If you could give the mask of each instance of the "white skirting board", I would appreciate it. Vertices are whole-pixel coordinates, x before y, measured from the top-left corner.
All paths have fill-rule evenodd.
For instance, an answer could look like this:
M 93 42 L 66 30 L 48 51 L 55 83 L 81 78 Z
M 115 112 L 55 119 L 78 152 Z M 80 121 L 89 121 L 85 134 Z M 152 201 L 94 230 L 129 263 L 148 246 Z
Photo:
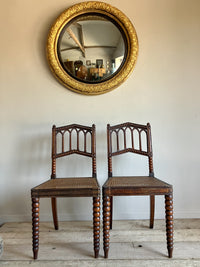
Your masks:
M 0 258 L 2 256 L 3 252 L 3 240 L 0 235 Z
M 133 211 L 129 213 L 125 213 L 117 212 L 117 210 L 114 210 L 113 215 L 113 219 L 116 220 L 142 220 L 149 219 L 149 213 L 147 212 L 135 212 Z M 58 210 L 58 217 L 60 221 L 85 221 L 92 220 L 92 212 L 87 214 L 83 213 L 59 213 L 59 208 Z M 7 214 L 1 215 L 0 220 L 0 225 L 7 222 L 28 222 L 32 220 L 31 215 L 31 211 L 30 209 L 30 214 L 26 215 L 13 215 Z M 200 218 L 200 211 L 198 210 L 182 211 L 178 211 L 174 210 L 174 219 L 191 219 L 196 218 L 196 219 Z M 52 216 L 51 209 L 49 209 L 49 212 L 44 212 L 46 213 L 41 212 L 40 215 L 40 220 L 43 221 L 52 221 Z M 155 219 L 165 219 L 165 215 L 164 206 L 162 212 L 155 212 Z M 102 211 L 101 213 L 101 219 L 102 217 Z

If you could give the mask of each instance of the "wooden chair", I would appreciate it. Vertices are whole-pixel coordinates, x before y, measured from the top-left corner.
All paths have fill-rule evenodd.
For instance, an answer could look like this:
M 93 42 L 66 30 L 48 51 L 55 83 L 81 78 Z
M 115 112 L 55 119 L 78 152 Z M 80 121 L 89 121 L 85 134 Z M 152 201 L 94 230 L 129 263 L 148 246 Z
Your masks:
M 37 259 L 39 246 L 39 198 L 51 198 L 52 202 L 52 209 L 54 225 L 55 229 L 58 230 L 58 225 L 56 201 L 57 197 L 93 197 L 93 226 L 94 248 L 94 254 L 96 259 L 99 254 L 100 228 L 100 190 L 98 182 L 96 178 L 96 135 L 94 123 L 91 127 L 73 124 L 67 126 L 59 127 L 53 126 L 52 131 L 52 170 L 51 179 L 31 189 L 32 207 L 32 216 L 33 250 L 34 259 Z M 92 158 L 92 173 L 91 177 L 56 178 L 56 160 L 62 157 L 71 155 L 72 154 L 77 154 Z M 57 151 L 58 135 L 60 135 L 61 151 Z M 73 140 L 75 140 L 75 149 L 74 146 Z M 67 141 L 66 135 L 68 135 L 68 142 Z M 76 167 L 79 166 L 77 161 Z
M 108 178 L 103 187 L 103 225 L 104 247 L 104 257 L 108 259 L 109 245 L 109 230 L 112 229 L 112 222 L 113 196 L 122 196 L 145 195 L 150 195 L 150 228 L 153 228 L 154 222 L 154 215 L 155 195 L 165 195 L 166 228 L 168 256 L 171 258 L 173 249 L 173 190 L 172 186 L 156 178 L 155 179 L 153 168 L 152 148 L 151 137 L 151 128 L 149 123 L 146 125 L 141 125 L 128 122 L 126 123 L 113 126 L 107 125 L 107 134 L 108 156 Z M 112 157 L 123 154 L 124 153 L 131 152 L 148 157 L 149 172 L 149 176 L 127 176 L 121 177 L 117 176 L 113 176 L 112 163 Z M 130 147 L 128 147 L 128 135 L 130 139 L 129 141 Z M 146 142 L 145 147 L 143 144 L 144 140 Z M 139 147 L 135 147 L 137 143 Z M 116 143 L 115 148 L 114 147 L 114 143 Z

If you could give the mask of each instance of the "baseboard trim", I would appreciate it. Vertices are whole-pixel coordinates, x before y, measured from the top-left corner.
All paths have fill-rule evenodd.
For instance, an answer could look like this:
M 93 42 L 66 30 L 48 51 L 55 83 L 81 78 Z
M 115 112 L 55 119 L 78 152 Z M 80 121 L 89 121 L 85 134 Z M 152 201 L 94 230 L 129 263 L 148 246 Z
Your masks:
M 114 212 L 114 219 L 117 220 L 136 220 L 149 219 L 149 213 L 147 212 L 126 213 L 120 213 Z M 71 214 L 58 213 L 59 219 L 61 221 L 85 221 L 92 220 L 92 212 L 91 214 L 69 213 Z M 6 214 L 1 216 L 0 221 L 0 225 L 6 222 L 27 222 L 31 221 L 31 216 L 29 215 L 22 215 L 16 214 L 18 215 L 10 215 Z M 175 211 L 174 214 L 174 218 L 177 219 L 181 219 L 186 218 L 184 219 L 200 218 L 200 211 L 198 210 L 191 210 L 189 211 Z M 40 220 L 43 221 L 52 221 L 52 215 L 50 211 L 49 213 L 43 214 L 40 215 Z M 165 215 L 164 216 L 164 212 L 160 213 L 155 212 L 155 219 L 164 219 Z

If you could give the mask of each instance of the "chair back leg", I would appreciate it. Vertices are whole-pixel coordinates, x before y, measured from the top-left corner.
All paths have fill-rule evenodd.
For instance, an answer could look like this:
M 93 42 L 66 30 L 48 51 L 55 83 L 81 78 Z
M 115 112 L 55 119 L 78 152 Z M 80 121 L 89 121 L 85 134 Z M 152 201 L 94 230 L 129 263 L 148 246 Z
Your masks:
M 150 195 L 150 228 L 153 228 L 154 226 L 154 221 L 155 207 L 155 195 Z
M 56 198 L 51 198 L 52 210 L 53 219 L 54 225 L 55 230 L 58 230 L 59 226 L 58 228 L 58 224 L 57 209 L 57 203 Z

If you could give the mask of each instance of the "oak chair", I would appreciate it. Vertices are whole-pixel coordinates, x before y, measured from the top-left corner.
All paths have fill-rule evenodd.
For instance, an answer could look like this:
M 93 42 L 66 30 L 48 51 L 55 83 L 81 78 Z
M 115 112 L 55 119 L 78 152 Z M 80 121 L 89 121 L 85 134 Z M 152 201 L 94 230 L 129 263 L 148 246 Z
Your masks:
M 129 122 L 113 126 L 107 125 L 107 139 L 108 161 L 108 178 L 103 187 L 103 221 L 104 257 L 108 259 L 109 245 L 109 241 L 110 237 L 109 230 L 112 229 L 112 224 L 113 196 L 123 196 L 146 195 L 150 195 L 150 228 L 153 228 L 154 224 L 154 217 L 155 195 L 165 195 L 166 227 L 167 243 L 168 255 L 171 259 L 173 250 L 173 190 L 172 186 L 158 179 L 154 176 L 152 152 L 151 129 L 150 124 L 142 125 Z M 123 154 L 129 152 L 130 152 L 142 155 L 148 157 L 149 176 L 113 176 L 112 163 L 112 157 Z
M 100 232 L 100 188 L 96 176 L 96 132 L 94 124 L 90 127 L 74 124 L 61 127 L 52 126 L 52 171 L 51 178 L 42 184 L 31 189 L 32 207 L 32 227 L 33 249 L 33 258 L 37 260 L 39 247 L 39 202 L 40 198 L 51 198 L 53 219 L 55 229 L 58 230 L 57 208 L 56 201 L 57 197 L 93 197 L 93 227 L 94 249 L 95 258 L 97 258 L 99 254 Z M 92 160 L 92 172 L 91 177 L 78 177 L 56 178 L 56 160 L 59 158 L 71 155 L 72 154 L 76 154 L 91 158 Z M 58 140 L 61 144 L 61 148 L 58 152 Z M 76 163 L 76 168 L 79 168 L 78 161 Z

